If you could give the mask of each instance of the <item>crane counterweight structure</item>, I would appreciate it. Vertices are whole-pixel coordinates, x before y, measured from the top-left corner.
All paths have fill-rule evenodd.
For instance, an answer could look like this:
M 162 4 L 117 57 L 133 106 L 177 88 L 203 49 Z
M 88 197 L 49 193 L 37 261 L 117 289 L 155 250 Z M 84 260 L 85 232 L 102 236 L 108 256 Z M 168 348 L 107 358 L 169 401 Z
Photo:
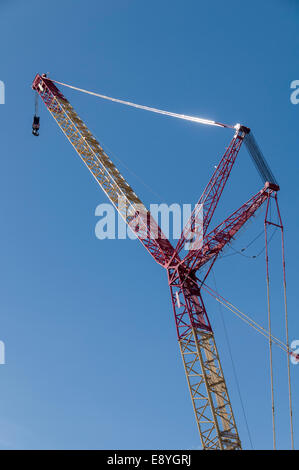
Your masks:
M 213 332 L 202 297 L 202 285 L 221 251 L 273 193 L 276 194 L 279 188 L 276 181 L 265 181 L 262 189 L 209 233 L 209 226 L 242 144 L 250 134 L 250 129 L 240 125 L 233 126 L 235 133 L 225 153 L 198 202 L 203 208 L 203 219 L 202 230 L 198 242 L 189 250 L 184 258 L 181 257 L 182 249 L 189 240 L 197 221 L 198 214 L 193 212 L 175 248 L 167 239 L 154 219 L 131 187 L 126 181 L 68 101 L 51 79 L 44 75 L 37 74 L 31 87 L 36 90 L 61 129 L 112 203 L 143 245 L 152 256 L 167 272 L 178 340 L 194 411 L 203 449 L 212 449 L 229 450 L 242 448 Z M 257 147 L 252 140 L 248 145 L 254 153 L 256 165 L 260 167 L 266 177 L 273 176 L 261 162 Z M 196 272 L 204 266 L 208 267 L 204 279 L 197 279 Z

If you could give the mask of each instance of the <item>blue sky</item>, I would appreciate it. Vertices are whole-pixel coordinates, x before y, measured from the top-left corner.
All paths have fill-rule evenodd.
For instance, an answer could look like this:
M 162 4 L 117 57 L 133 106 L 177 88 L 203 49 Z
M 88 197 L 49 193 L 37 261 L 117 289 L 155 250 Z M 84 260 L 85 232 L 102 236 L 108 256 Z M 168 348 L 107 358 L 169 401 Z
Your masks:
M 43 106 L 41 110 L 41 131 L 38 139 L 30 135 L 33 110 L 32 80 L 37 72 L 49 72 L 53 78 L 91 90 L 180 113 L 191 114 L 234 124 L 238 121 L 251 127 L 281 186 L 279 198 L 285 226 L 290 335 L 291 340 L 299 338 L 297 286 L 298 132 L 299 105 L 290 104 L 290 82 L 299 78 L 298 63 L 299 1 L 266 0 L 262 2 L 171 0 L 54 1 L 43 3 L 1 0 L 0 5 L 1 79 L 6 84 L 6 104 L 0 106 L 2 171 L 0 188 L 3 219 L 1 234 L 1 295 L 0 338 L 6 345 L 6 364 L 0 367 L 0 448 L 27 449 L 200 448 L 199 440 L 178 348 L 166 276 L 136 240 L 98 240 L 95 236 L 95 207 L 107 200 Z M 231 137 L 231 132 L 159 116 L 91 98 L 65 89 L 64 93 L 101 143 L 126 164 L 118 167 L 145 203 L 195 203 Z M 206 300 L 244 448 L 250 447 L 221 319 L 222 313 L 228 334 L 254 448 L 272 448 L 268 343 L 227 311 L 221 311 L 212 298 Z M 264 256 L 255 260 L 236 255 L 219 260 L 214 269 L 218 291 L 263 325 L 267 323 Z M 261 183 L 246 152 L 243 148 L 215 218 L 219 221 L 260 189 Z M 274 348 L 274 363 L 278 448 L 290 448 L 286 361 L 284 353 Z M 271 242 L 271 278 L 273 333 L 284 339 L 284 331 L 279 234 Z M 246 245 L 263 229 L 263 212 L 236 241 L 237 250 Z M 298 369 L 292 365 L 295 441 L 298 449 Z M 248 252 L 252 256 L 264 247 L 260 238 Z

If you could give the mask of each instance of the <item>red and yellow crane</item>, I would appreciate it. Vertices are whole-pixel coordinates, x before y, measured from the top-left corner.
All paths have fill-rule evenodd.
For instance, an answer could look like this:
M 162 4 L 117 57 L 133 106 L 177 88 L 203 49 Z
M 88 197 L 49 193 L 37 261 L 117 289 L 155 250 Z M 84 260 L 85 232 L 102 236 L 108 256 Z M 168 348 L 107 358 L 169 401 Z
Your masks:
M 52 80 L 45 75 L 38 75 L 34 79 L 32 87 L 39 95 L 55 120 L 95 179 L 122 217 L 157 263 L 163 267 L 167 273 L 179 345 L 196 420 L 201 439 L 203 449 L 241 449 L 241 443 L 215 341 L 214 334 L 206 310 L 202 294 L 202 287 L 218 256 L 226 245 L 231 242 L 235 235 L 266 201 L 275 198 L 279 187 L 265 161 L 262 157 L 249 129 L 240 125 L 234 126 L 234 135 L 227 149 L 199 200 L 175 248 L 165 236 L 157 223 L 100 145 L 77 114 L 71 105 Z M 264 187 L 216 227 L 209 231 L 210 223 L 241 147 L 244 140 L 264 181 Z M 181 256 L 183 247 L 189 243 L 195 232 L 198 239 L 188 251 L 186 257 Z M 204 277 L 199 278 L 197 274 L 204 265 L 207 269 Z M 195 231 L 201 217 L 202 223 L 200 235 Z M 198 207 L 202 207 L 202 211 L 199 215 Z

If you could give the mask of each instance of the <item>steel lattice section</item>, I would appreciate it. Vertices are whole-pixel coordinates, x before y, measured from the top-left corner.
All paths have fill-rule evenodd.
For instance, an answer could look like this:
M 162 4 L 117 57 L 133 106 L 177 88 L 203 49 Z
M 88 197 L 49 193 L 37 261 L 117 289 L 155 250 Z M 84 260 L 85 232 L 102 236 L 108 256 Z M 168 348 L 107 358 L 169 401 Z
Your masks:
M 180 268 L 176 270 L 169 270 L 168 274 L 175 320 L 181 353 L 198 428 L 204 449 L 231 449 L 240 448 L 240 441 L 235 423 L 221 366 L 212 331 L 201 296 L 199 287 L 195 285 L 193 279 L 187 281 L 184 277 L 184 272 L 179 272 Z
M 37 75 L 33 83 L 33 87 L 41 97 L 49 111 L 85 164 L 117 210 L 145 247 L 158 263 L 167 269 L 168 278 L 178 339 L 197 424 L 204 449 L 242 449 L 212 329 L 201 294 L 201 287 L 218 255 L 242 227 L 272 193 L 280 189 L 277 185 L 267 181 L 264 188 L 214 229 L 207 234 L 207 230 L 244 139 L 250 130 L 243 126 L 235 126 L 236 132 L 200 199 L 198 204 L 203 204 L 203 225 L 201 247 L 188 252 L 184 259 L 180 259 L 178 255 L 197 223 L 198 212 L 194 212 L 185 227 L 175 250 L 149 212 L 115 166 L 67 100 L 51 80 L 43 76 Z M 197 280 L 196 271 L 204 266 L 209 266 L 203 281 Z
M 160 228 L 133 190 L 125 180 L 101 147 L 97 140 L 95 139 L 69 103 L 52 82 L 37 75 L 33 86 L 40 95 L 46 106 L 87 167 L 120 214 L 146 248 L 160 265 L 165 265 L 173 254 L 174 250 L 171 244 L 162 232 Z
M 235 134 L 214 173 L 203 193 L 197 203 L 196 207 L 202 204 L 203 208 L 203 226 L 202 228 L 203 236 L 205 236 L 207 230 L 222 193 L 238 154 L 245 135 L 246 135 L 247 129 L 242 126 L 237 129 Z M 193 230 L 194 226 L 198 223 L 198 215 L 195 208 L 188 221 L 176 246 L 175 252 L 179 254 L 184 246 L 185 242 L 189 240 L 190 234 Z

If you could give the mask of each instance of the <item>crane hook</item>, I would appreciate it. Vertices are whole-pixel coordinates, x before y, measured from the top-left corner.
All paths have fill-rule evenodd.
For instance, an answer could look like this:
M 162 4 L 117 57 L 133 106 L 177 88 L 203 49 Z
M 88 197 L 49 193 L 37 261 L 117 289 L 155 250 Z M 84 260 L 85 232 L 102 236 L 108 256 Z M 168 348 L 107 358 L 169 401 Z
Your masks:
M 35 100 L 35 113 L 33 117 L 32 132 L 33 135 L 35 136 L 39 136 L 40 121 L 40 117 L 38 115 L 38 94 L 36 91 Z

